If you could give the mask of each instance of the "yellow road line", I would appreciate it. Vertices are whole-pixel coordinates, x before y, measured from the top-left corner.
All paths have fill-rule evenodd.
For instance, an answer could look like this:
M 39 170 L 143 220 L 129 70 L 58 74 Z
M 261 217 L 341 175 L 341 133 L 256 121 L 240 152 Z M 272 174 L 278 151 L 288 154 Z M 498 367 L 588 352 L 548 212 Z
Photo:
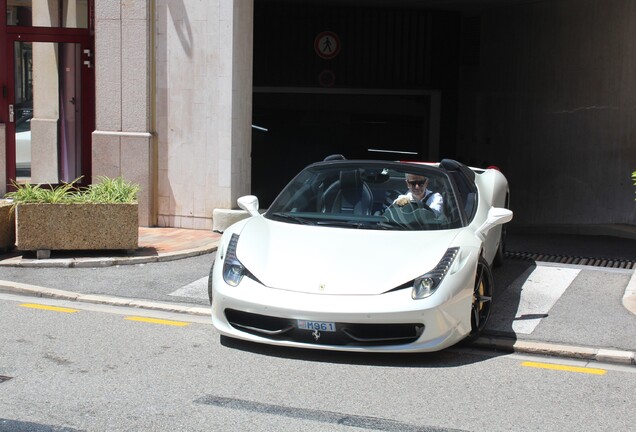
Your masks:
M 57 312 L 72 313 L 79 312 L 79 310 L 75 309 L 59 307 L 44 305 L 38 304 L 26 303 L 19 305 L 22 307 L 38 309 L 45 310 L 55 311 Z
M 165 320 L 152 318 L 132 316 L 124 318 L 127 320 L 139 322 L 144 322 L 158 324 L 176 326 L 187 326 L 191 323 L 177 321 Z
M 571 372 L 584 373 L 589 374 L 602 375 L 606 374 L 607 371 L 603 369 L 583 367 L 578 367 L 561 365 L 545 363 L 533 362 L 528 361 L 521 363 L 522 366 L 538 368 Z

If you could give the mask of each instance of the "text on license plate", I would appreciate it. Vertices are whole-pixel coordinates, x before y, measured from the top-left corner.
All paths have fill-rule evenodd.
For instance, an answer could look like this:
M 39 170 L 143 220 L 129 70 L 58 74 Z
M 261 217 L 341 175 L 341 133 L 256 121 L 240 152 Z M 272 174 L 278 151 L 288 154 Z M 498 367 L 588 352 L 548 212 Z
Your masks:
M 302 320 L 298 320 L 298 328 L 306 330 L 314 330 L 328 332 L 336 332 L 336 327 L 335 323 L 331 322 L 310 321 Z

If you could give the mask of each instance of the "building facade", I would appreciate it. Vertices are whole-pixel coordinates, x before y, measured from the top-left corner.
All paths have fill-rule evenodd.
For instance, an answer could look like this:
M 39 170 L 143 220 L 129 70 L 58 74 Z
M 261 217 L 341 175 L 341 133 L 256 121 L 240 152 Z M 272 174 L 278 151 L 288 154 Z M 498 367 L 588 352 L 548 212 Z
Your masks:
M 299 168 L 330 153 L 342 153 L 350 157 L 433 160 L 449 156 L 475 166 L 498 165 L 511 182 L 511 204 L 517 225 L 636 225 L 636 209 L 631 173 L 636 170 L 636 95 L 633 78 L 636 74 L 636 3 L 626 0 L 364 1 L 217 0 L 0 0 L 0 59 L 0 156 L 0 193 L 9 190 L 13 181 L 52 184 L 77 179 L 80 184 L 120 175 L 140 184 L 140 225 L 212 229 L 214 209 L 234 209 L 237 197 L 256 192 L 265 206 Z

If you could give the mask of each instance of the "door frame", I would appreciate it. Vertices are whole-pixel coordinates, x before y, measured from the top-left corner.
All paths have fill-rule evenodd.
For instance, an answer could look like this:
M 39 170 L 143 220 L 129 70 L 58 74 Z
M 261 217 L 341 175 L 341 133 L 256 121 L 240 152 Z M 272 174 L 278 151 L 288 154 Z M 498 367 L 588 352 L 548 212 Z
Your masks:
M 82 111 L 80 115 L 81 119 L 81 154 L 82 178 L 79 184 L 90 184 L 92 175 L 91 162 L 92 147 L 91 140 L 95 125 L 95 92 L 92 42 L 90 36 L 46 35 L 19 32 L 15 34 L 7 33 L 6 42 L 6 84 L 7 92 L 6 105 L 15 104 L 14 50 L 14 42 L 31 42 L 66 43 L 79 44 L 82 55 L 81 78 Z M 15 131 L 15 121 L 11 122 L 7 117 L 6 128 L 6 178 L 8 188 L 16 177 L 16 169 L 15 162 L 16 154 Z
M 7 189 L 12 189 L 12 182 L 16 177 L 15 118 L 13 123 L 9 121 L 9 105 L 15 102 L 14 51 L 14 42 L 44 42 L 80 44 L 82 56 L 81 77 L 82 110 L 80 115 L 82 128 L 81 135 L 81 153 L 82 178 L 79 184 L 86 185 L 92 183 L 92 134 L 95 129 L 95 75 L 94 52 L 94 0 L 88 0 L 88 28 L 35 27 L 7 26 L 6 17 L 7 0 L 0 0 L 0 59 L 4 59 L 5 66 L 0 68 L 0 122 L 4 122 L 6 135 L 5 144 L 5 162 L 6 170 L 5 177 Z

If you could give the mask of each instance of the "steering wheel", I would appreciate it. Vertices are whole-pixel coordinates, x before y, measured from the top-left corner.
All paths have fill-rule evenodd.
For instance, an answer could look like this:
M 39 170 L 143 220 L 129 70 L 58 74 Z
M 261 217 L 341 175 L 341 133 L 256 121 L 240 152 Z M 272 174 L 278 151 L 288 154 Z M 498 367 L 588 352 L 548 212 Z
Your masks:
M 437 215 L 435 211 L 431 209 L 428 205 L 414 201 L 409 201 L 409 202 L 401 206 L 397 204 L 393 204 L 388 207 L 383 214 L 388 224 L 395 225 L 407 230 L 428 229 L 427 227 L 437 219 Z
M 404 193 L 400 191 L 395 189 L 393 190 L 388 190 L 385 192 L 384 205 L 384 209 L 385 209 L 391 206 L 398 197 Z
M 412 212 L 416 210 L 421 209 L 430 212 L 434 215 L 436 216 L 438 214 L 431 208 L 425 203 L 421 201 L 409 201 L 406 205 L 402 206 L 403 211 L 408 210 L 404 207 L 408 207 L 409 212 Z

